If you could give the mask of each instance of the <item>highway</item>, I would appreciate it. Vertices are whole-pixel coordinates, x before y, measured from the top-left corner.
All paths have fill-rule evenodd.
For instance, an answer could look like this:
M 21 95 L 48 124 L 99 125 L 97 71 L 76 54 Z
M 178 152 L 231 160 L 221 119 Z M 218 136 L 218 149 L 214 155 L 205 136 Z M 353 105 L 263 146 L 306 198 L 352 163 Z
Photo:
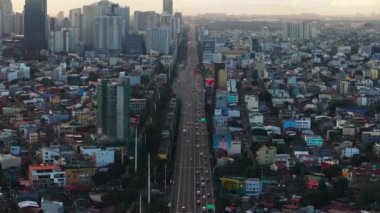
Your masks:
M 176 157 L 173 187 L 171 202 L 171 212 L 186 212 L 190 213 L 203 212 L 207 212 L 207 204 L 214 204 L 213 190 L 210 163 L 210 148 L 208 143 L 206 123 L 201 122 L 201 118 L 205 117 L 204 104 L 204 87 L 201 74 L 195 72 L 198 64 L 197 43 L 195 36 L 195 28 L 192 26 L 189 32 L 189 39 L 187 57 L 187 62 L 185 66 L 180 68 L 174 87 L 174 91 L 182 100 L 182 109 L 179 127 L 179 133 Z

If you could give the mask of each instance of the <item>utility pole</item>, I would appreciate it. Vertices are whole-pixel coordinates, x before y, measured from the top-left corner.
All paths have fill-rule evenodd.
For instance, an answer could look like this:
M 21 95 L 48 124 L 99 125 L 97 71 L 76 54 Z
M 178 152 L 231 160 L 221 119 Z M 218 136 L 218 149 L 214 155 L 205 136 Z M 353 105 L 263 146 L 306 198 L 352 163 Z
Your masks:
M 139 213 L 142 213 L 142 197 L 140 192 L 139 199 Z
M 135 136 L 135 172 L 137 172 L 137 168 L 138 166 L 137 162 L 138 154 L 137 137 L 138 132 L 137 131 L 137 127 L 136 125 Z
M 151 190 L 150 183 L 151 185 L 150 181 L 151 183 L 150 178 L 150 151 L 148 154 L 148 205 L 150 205 L 151 199 Z
M 166 163 L 165 161 L 164 174 L 164 184 L 165 194 L 166 196 L 167 182 L 166 184 L 167 172 L 167 168 Z

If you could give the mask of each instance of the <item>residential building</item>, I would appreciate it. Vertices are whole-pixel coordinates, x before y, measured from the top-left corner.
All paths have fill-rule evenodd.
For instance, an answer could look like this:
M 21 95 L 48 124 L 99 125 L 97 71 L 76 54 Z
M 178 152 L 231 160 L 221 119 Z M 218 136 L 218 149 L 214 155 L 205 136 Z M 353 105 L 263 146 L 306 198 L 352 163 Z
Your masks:
M 0 6 L 1 18 L 0 16 L 1 21 L 0 26 L 1 24 L 0 35 L 0 36 L 5 35 L 10 35 L 11 31 L 11 20 L 13 12 L 13 8 L 12 1 L 10 0 L 1 0 L 0 2 Z
M 245 186 L 246 196 L 259 196 L 261 193 L 262 189 L 262 185 L 260 179 L 256 178 L 245 179 Z
M 61 170 L 60 166 L 56 165 L 50 165 L 42 164 L 40 165 L 36 164 L 32 164 L 34 165 L 29 165 L 29 179 L 32 183 L 32 187 L 36 189 L 46 188 L 53 187 L 62 187 L 66 185 L 65 172 Z
M 45 49 L 47 47 L 46 30 L 47 5 L 47 0 L 26 0 L 24 10 L 24 42 L 25 48 L 28 53 L 39 53 L 41 49 Z
M 140 114 L 144 111 L 146 103 L 147 100 L 145 99 L 130 99 L 130 110 L 131 114 L 137 113 L 135 114 Z
M 124 21 L 121 16 L 115 15 L 105 15 L 103 16 L 99 16 L 95 18 L 95 50 L 102 52 L 114 52 L 118 53 L 122 51 L 122 41 L 123 41 L 122 37 L 124 33 L 125 29 L 125 25 Z
M 284 38 L 297 39 L 306 40 L 311 39 L 312 35 L 311 34 L 311 27 L 309 22 L 304 22 L 300 23 L 285 23 L 283 27 L 283 34 Z
M 307 146 L 316 147 L 320 147 L 322 146 L 324 141 L 323 142 L 323 138 L 320 136 L 313 135 L 309 136 L 311 135 L 306 135 L 304 138 Z
M 80 162 L 76 162 L 70 163 L 64 166 L 65 171 L 66 183 L 68 185 L 83 185 L 87 186 L 88 185 L 92 185 L 92 176 L 95 175 L 97 168 L 93 166 L 91 162 L 85 161 L 78 161 Z
M 153 51 L 155 51 L 161 54 L 169 54 L 170 52 L 170 35 L 169 28 L 167 27 L 154 27 L 149 29 L 148 28 L 147 37 L 147 50 L 148 52 Z
M 343 80 L 339 82 L 339 94 L 344 95 L 345 95 L 349 94 L 350 90 L 350 88 L 351 82 L 347 80 Z
M 129 83 L 126 79 L 122 79 L 118 82 L 111 82 L 107 80 L 102 80 L 99 84 L 97 91 L 97 111 L 98 133 L 107 135 L 113 138 L 127 142 L 129 140 L 130 112 L 130 87 Z
M 257 161 L 259 165 L 269 165 L 275 163 L 276 159 L 276 147 L 269 147 L 265 145 L 262 145 L 256 153 L 257 153 Z

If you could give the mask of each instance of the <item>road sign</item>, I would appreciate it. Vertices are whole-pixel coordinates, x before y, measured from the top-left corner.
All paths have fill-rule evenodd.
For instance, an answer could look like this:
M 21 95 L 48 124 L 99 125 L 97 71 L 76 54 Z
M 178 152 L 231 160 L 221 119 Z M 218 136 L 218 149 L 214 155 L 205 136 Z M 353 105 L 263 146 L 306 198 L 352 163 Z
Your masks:
M 207 209 L 211 209 L 211 210 L 215 209 L 215 205 L 213 204 L 207 204 Z
M 206 118 L 203 117 L 199 120 L 203 123 L 206 122 Z

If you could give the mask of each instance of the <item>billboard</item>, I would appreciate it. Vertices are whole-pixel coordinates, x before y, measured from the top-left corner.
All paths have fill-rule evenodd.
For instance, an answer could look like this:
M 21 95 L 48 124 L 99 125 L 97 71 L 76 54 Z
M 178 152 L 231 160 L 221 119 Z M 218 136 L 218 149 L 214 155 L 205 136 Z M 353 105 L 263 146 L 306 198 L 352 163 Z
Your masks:
M 213 137 L 213 148 L 216 149 L 221 149 L 228 152 L 231 148 L 231 143 L 232 139 L 231 138 L 231 134 L 227 133 L 229 134 L 214 134 Z

